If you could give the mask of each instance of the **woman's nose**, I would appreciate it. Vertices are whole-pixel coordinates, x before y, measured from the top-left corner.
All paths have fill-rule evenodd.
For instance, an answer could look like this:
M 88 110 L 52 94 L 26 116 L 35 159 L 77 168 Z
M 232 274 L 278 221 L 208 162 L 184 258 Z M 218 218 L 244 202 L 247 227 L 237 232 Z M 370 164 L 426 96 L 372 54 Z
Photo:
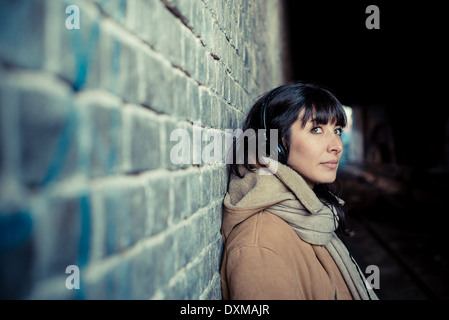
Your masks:
M 332 135 L 328 144 L 328 151 L 332 153 L 332 152 L 337 154 L 342 152 L 343 150 L 343 144 L 339 135 L 333 134 L 335 135 Z

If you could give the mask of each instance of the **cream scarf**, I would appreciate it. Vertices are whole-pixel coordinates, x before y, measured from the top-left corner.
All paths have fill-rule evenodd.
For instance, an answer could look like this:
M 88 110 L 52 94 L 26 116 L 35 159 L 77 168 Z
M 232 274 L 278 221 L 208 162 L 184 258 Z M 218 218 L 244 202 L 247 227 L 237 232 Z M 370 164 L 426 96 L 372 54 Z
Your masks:
M 366 285 L 366 280 L 358 265 L 349 253 L 346 247 L 334 232 L 338 225 L 338 220 L 336 215 L 330 207 L 322 203 L 300 175 L 289 167 L 272 160 L 265 159 L 269 167 L 259 169 L 255 172 L 245 172 L 244 179 L 231 178 L 230 187 L 230 193 L 225 197 L 224 205 L 229 208 L 238 206 L 246 211 L 251 208 L 263 209 L 281 218 L 291 226 L 301 239 L 313 245 L 322 245 L 327 249 L 338 267 L 354 299 L 359 300 L 378 299 L 373 290 Z M 232 193 L 234 193 L 234 199 L 239 198 L 238 204 L 232 205 Z M 224 224 L 223 227 L 225 231 L 231 227 Z

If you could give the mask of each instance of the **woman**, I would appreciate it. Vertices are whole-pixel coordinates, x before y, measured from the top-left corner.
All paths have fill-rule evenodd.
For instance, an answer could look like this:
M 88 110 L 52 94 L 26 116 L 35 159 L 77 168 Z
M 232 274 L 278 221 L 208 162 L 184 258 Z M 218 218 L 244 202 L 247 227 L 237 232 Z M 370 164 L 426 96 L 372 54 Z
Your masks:
M 333 187 L 343 149 L 341 138 L 342 131 L 346 124 L 346 117 L 343 107 L 331 93 L 317 85 L 295 83 L 281 86 L 263 95 L 252 107 L 243 125 L 243 132 L 258 132 L 260 135 L 243 135 L 233 144 L 234 161 L 229 165 L 230 173 L 228 192 L 224 200 L 224 207 L 222 231 L 225 245 L 221 269 L 223 299 L 378 299 L 366 283 L 364 276 L 336 233 L 345 234 L 343 203 L 335 194 Z M 256 149 L 248 147 L 256 140 Z M 242 150 L 248 153 L 242 156 Z

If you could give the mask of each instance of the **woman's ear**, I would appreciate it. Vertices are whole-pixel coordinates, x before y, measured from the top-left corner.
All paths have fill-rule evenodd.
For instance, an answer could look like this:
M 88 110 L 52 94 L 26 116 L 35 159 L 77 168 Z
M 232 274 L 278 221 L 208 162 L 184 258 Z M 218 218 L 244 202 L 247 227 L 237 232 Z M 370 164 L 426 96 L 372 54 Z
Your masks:
M 285 150 L 287 150 L 285 139 L 285 136 L 284 136 L 281 138 L 282 144 Z
M 285 141 L 286 141 L 285 137 L 282 137 L 281 139 L 281 143 L 278 144 L 279 160 L 282 163 L 286 163 L 288 159 L 288 154 Z

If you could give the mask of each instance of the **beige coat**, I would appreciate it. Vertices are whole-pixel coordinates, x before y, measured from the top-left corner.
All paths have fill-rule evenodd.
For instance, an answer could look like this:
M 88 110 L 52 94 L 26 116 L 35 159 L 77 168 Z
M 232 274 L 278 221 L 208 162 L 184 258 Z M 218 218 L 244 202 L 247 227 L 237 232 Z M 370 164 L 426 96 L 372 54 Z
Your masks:
M 265 211 L 252 215 L 252 216 L 236 226 L 227 239 L 225 247 L 221 271 L 223 299 L 297 299 L 317 300 L 337 299 L 353 299 L 339 270 L 331 256 L 323 246 L 311 245 L 301 240 L 289 225 L 278 217 Z
M 327 249 L 321 245 L 313 245 L 302 240 L 289 224 L 276 215 L 264 210 L 272 204 L 286 195 L 288 191 L 282 184 L 276 183 L 273 177 L 260 177 L 256 174 L 249 174 L 243 179 L 235 178 L 231 179 L 231 187 L 224 201 L 223 227 L 222 231 L 225 243 L 221 269 L 222 292 L 224 299 L 333 299 L 352 299 L 351 293 L 338 267 Z

